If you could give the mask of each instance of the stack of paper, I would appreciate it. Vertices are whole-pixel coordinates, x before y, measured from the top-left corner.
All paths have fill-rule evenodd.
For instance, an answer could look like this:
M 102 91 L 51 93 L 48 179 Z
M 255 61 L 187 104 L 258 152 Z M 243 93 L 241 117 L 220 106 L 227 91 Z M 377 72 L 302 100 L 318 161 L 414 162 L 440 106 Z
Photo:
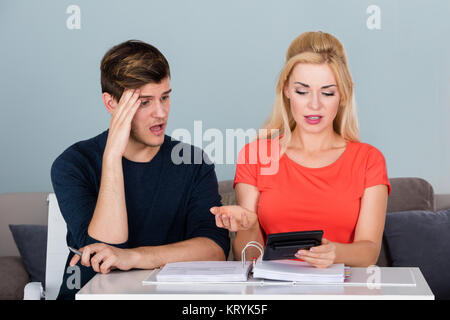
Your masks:
M 166 264 L 160 272 L 156 276 L 157 281 L 174 282 L 228 282 L 247 281 L 251 262 L 246 263 L 244 267 L 241 261 L 193 261 L 191 262 L 179 262 Z
M 314 283 L 340 283 L 344 282 L 345 276 L 345 268 L 344 264 L 334 264 L 326 268 L 317 268 L 303 261 L 291 260 L 283 260 L 263 261 L 259 258 L 253 269 L 253 277 L 266 279 Z

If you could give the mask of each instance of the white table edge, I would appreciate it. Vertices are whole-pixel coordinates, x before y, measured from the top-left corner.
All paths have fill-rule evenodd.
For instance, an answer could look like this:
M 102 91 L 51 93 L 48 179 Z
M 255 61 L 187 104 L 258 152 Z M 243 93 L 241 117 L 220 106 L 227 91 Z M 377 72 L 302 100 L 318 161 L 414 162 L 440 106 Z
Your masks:
M 162 293 L 154 293 L 150 294 L 146 293 L 110 293 L 106 294 L 98 293 L 82 293 L 83 287 L 76 295 L 76 300 L 170 300 L 259 300 L 434 300 L 435 298 L 419 268 L 413 267 L 408 268 L 415 277 L 416 286 L 424 288 L 430 294 L 399 294 L 369 295 L 363 294 L 359 295 L 353 294 L 340 295 L 336 294 L 288 294 L 253 294 L 249 295 L 232 293 L 228 294 L 220 293 Z

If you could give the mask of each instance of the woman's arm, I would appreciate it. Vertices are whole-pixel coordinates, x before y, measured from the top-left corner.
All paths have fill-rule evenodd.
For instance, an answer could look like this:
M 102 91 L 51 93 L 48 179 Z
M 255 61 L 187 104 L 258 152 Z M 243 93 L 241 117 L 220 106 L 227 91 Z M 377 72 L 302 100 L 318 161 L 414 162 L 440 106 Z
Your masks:
M 298 257 L 318 267 L 326 267 L 334 263 L 343 263 L 346 265 L 354 267 L 365 267 L 376 264 L 380 252 L 385 220 L 387 204 L 388 190 L 386 185 L 377 185 L 365 189 L 362 199 L 358 221 L 355 230 L 354 241 L 350 244 L 346 244 L 327 241 L 321 246 L 313 248 L 309 251 L 301 250 L 302 254 Z
M 258 219 L 249 229 L 237 231 L 235 239 L 233 242 L 233 253 L 236 260 L 241 260 L 241 254 L 242 250 L 249 241 L 257 241 L 263 245 L 264 243 L 262 232 Z M 237 204 L 253 213 L 257 214 L 257 206 L 260 194 L 260 193 L 256 186 L 243 183 L 238 183 L 235 188 Z M 246 256 L 249 260 L 260 255 L 258 249 L 251 247 L 246 250 Z
M 224 228 L 232 232 L 236 232 L 236 236 L 233 242 L 233 251 L 235 259 L 241 260 L 241 253 L 246 244 L 251 241 L 257 241 L 263 245 L 264 245 L 262 232 L 258 221 L 257 212 L 257 205 L 259 197 L 259 191 L 255 186 L 243 183 L 238 183 L 236 186 L 236 195 L 237 205 L 233 205 L 217 207 L 211 207 L 210 212 L 215 215 L 216 225 L 221 228 Z M 254 257 L 258 257 L 259 253 L 258 249 L 250 247 L 246 252 L 246 256 L 249 260 Z
M 387 207 L 388 189 L 386 185 L 377 185 L 365 189 L 361 202 L 361 206 L 358 221 L 356 226 L 354 240 L 352 244 L 337 244 L 336 251 L 336 263 L 342 262 L 350 266 L 366 266 L 373 265 L 377 262 L 380 251 L 385 222 L 386 212 Z

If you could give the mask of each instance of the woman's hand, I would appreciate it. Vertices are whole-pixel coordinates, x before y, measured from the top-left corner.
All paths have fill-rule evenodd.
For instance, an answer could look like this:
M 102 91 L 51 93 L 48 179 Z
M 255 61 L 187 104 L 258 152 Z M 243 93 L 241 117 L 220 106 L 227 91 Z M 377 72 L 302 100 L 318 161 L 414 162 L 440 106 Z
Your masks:
M 229 206 L 213 207 L 210 209 L 211 213 L 215 215 L 215 220 L 218 227 L 227 229 L 233 232 L 243 230 L 247 230 L 252 229 L 258 226 L 258 221 L 256 213 L 247 210 L 240 206 L 236 205 Z
M 326 268 L 332 265 L 336 258 L 336 247 L 334 243 L 329 241 L 322 237 L 322 244 L 319 246 L 313 247 L 308 250 L 301 249 L 296 253 L 296 257 L 305 261 L 318 268 Z

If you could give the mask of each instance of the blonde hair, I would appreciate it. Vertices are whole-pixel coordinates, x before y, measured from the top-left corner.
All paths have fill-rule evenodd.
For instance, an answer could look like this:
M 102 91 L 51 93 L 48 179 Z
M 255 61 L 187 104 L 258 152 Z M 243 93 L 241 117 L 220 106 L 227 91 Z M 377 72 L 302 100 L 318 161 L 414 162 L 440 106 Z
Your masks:
M 276 89 L 276 95 L 274 105 L 271 114 L 263 126 L 259 139 L 281 137 L 279 142 L 281 147 L 281 155 L 285 152 L 290 141 L 292 132 L 295 128 L 296 124 L 291 112 L 289 99 L 285 96 L 284 91 L 285 84 L 295 66 L 300 63 L 317 64 L 327 64 L 331 69 L 336 79 L 338 88 L 340 95 L 340 99 L 338 111 L 333 123 L 333 127 L 334 131 L 345 139 L 351 141 L 359 141 L 359 133 L 355 102 L 354 97 L 354 86 L 348 65 L 346 55 L 343 46 L 338 39 L 329 34 L 320 31 L 316 32 L 306 32 L 294 39 L 287 51 L 286 58 L 286 62 L 281 72 Z M 274 136 L 270 130 L 277 130 L 278 135 Z

